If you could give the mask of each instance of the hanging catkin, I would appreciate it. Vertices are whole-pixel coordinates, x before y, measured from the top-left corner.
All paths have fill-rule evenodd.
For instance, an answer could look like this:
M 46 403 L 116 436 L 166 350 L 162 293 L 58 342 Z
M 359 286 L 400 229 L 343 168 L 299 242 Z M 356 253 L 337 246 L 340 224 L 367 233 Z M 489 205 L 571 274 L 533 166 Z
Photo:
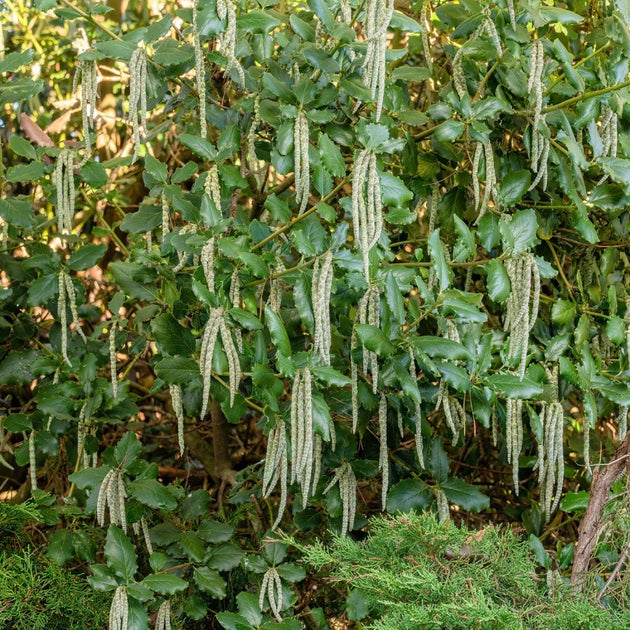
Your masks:
M 526 252 L 515 258 L 514 257 L 507 259 L 505 265 L 511 284 L 511 290 L 507 302 L 504 330 L 509 331 L 509 337 L 508 358 L 515 360 L 519 357 L 518 374 L 521 380 L 524 376 L 527 360 L 529 341 L 529 335 L 537 319 L 540 296 L 540 276 L 537 264 L 534 258 L 530 253 Z
M 120 469 L 112 469 L 106 475 L 100 487 L 97 502 L 96 514 L 97 518 L 97 522 L 100 527 L 105 526 L 105 517 L 106 509 L 109 508 L 110 522 L 120 527 L 127 533 L 127 526 L 125 504 L 126 494 L 122 472 Z
M 450 509 L 448 499 L 441 487 L 435 487 L 435 496 L 437 504 L 438 517 L 439 523 L 444 523 L 448 521 L 450 517 Z
M 432 63 L 431 50 L 429 40 L 429 33 L 431 29 L 431 19 L 432 9 L 430 0 L 424 0 L 420 14 L 420 22 L 422 30 L 421 36 L 423 53 L 427 67 L 432 72 Z
M 110 378 L 112 386 L 112 392 L 115 399 L 118 395 L 118 382 L 117 365 L 116 342 L 116 334 L 118 326 L 117 319 L 110 320 L 109 341 L 109 351 L 110 373 Z
M 453 443 L 457 442 L 460 430 L 465 431 L 466 423 L 466 418 L 465 413 L 461 404 L 457 398 L 450 396 L 449 388 L 445 379 L 441 379 L 438 391 L 438 396 L 435 411 L 438 411 L 442 407 L 447 425 L 453 434 Z M 456 326 L 452 320 L 446 319 L 446 330 L 444 336 L 447 339 L 459 343 L 460 341 L 459 333 Z
M 238 269 L 239 268 L 235 267 L 231 276 L 229 291 L 229 296 L 232 307 L 236 308 L 240 308 L 241 297 L 240 290 L 240 279 Z M 237 328 L 234 332 L 237 347 L 239 352 L 243 353 L 243 343 L 241 330 Z
M 418 401 L 414 401 L 414 408 L 415 430 L 416 451 L 420 468 L 425 468 L 422 429 L 422 414 L 421 405 Z M 409 351 L 410 362 L 409 367 L 409 373 L 414 383 L 417 382 L 417 375 L 415 359 L 412 348 L 410 346 Z
M 285 425 L 281 418 L 276 418 L 276 422 L 269 434 L 267 444 L 267 449 L 263 474 L 262 489 L 262 495 L 265 499 L 269 497 L 280 480 L 281 493 L 278 514 L 272 528 L 273 531 L 280 523 L 286 506 L 287 500 L 288 473 L 286 432 Z
M 336 471 L 328 486 L 324 489 L 323 494 L 327 494 L 335 484 L 339 485 L 340 496 L 342 504 L 342 517 L 341 536 L 345 536 L 354 526 L 356 510 L 356 478 L 353 470 L 351 466 L 348 462 L 344 462 Z
M 309 138 L 309 129 L 308 120 L 301 109 L 298 112 L 294 125 L 294 164 L 295 180 L 296 202 L 299 207 L 298 215 L 305 211 L 308 204 L 310 188 Z
M 376 327 L 380 326 L 380 288 L 376 285 L 370 285 L 358 303 L 351 340 L 351 377 L 352 383 L 351 387 L 352 415 L 353 419 L 352 426 L 353 433 L 357 433 L 359 405 L 358 395 L 358 367 L 352 356 L 353 351 L 360 346 L 355 324 L 368 324 Z M 376 394 L 378 390 L 378 377 L 379 373 L 378 356 L 373 352 L 362 346 L 363 366 L 363 373 L 368 374 L 368 368 L 372 376 L 372 391 Z
M 203 388 L 201 417 L 206 415 L 210 392 L 213 354 L 217 339 L 220 333 L 223 347 L 228 363 L 229 376 L 230 406 L 233 406 L 235 396 L 238 390 L 241 376 L 239 357 L 230 332 L 225 321 L 225 314 L 222 306 L 211 310 L 208 320 L 205 326 L 201 345 L 199 365 L 203 381 Z
M 516 29 L 516 16 L 515 11 L 514 0 L 505 0 L 507 1 L 507 5 L 510 22 L 511 27 L 514 32 Z
M 65 235 L 72 233 L 72 223 L 74 215 L 75 203 L 74 173 L 76 153 L 73 149 L 64 148 L 60 152 L 57 158 L 52 178 L 56 189 L 57 203 L 57 224 L 59 234 Z
M 530 94 L 534 93 L 534 118 L 531 130 L 531 146 L 530 151 L 531 163 L 531 167 L 534 172 L 538 172 L 542 166 L 540 159 L 543 153 L 544 147 L 544 138 L 539 130 L 539 126 L 543 119 L 542 115 L 543 93 L 544 92 L 542 80 L 544 69 L 544 53 L 542 41 L 537 39 L 533 42 L 530 60 L 530 70 L 528 81 L 527 89 Z
M 365 20 L 364 25 L 367 48 L 362 67 L 364 85 L 370 89 L 371 97 L 376 102 L 375 119 L 377 123 L 380 119 L 384 96 L 386 71 L 387 33 L 394 9 L 394 0 L 367 0 L 365 12 Z
M 144 135 L 147 131 L 147 63 L 146 52 L 143 47 L 139 47 L 134 50 L 129 63 L 129 72 L 130 76 L 129 89 L 129 108 L 128 119 L 132 125 L 134 145 L 134 150 L 132 160 L 132 164 L 137 158 L 139 153 L 140 143 L 140 124 Z
M 127 590 L 126 586 L 118 586 L 115 591 L 113 599 L 111 604 L 109 618 L 109 630 L 128 630 L 129 612 L 129 607 Z
M 206 109 L 206 93 L 205 70 L 205 62 L 197 23 L 198 13 L 198 0 L 195 0 L 193 7 L 192 20 L 194 53 L 195 57 L 195 78 L 199 104 L 200 137 L 204 139 L 207 138 Z
M 314 351 L 318 353 L 324 365 L 330 365 L 331 328 L 330 319 L 330 301 L 333 277 L 333 256 L 331 250 L 324 255 L 320 266 L 320 259 L 316 258 L 312 281 L 312 305 L 314 320 Z
M 283 621 L 280 614 L 283 604 L 283 596 L 280 575 L 275 567 L 270 567 L 265 573 L 262 580 L 259 597 L 259 606 L 260 610 L 264 610 L 265 597 L 266 597 L 271 611 L 278 622 Z
M 257 130 L 261 122 L 260 111 L 260 96 L 256 95 L 254 103 L 254 107 L 252 120 L 248 130 L 247 139 L 247 160 L 250 173 L 256 173 L 258 169 L 258 159 L 256 153 L 255 143 Z
M 206 280 L 208 289 L 213 294 L 215 290 L 215 241 L 214 237 L 211 237 L 202 248 L 200 259 Z
M 558 369 L 557 364 L 552 371 L 547 369 L 548 378 L 552 386 L 552 403 L 543 402 L 539 417 L 542 428 L 542 441 L 539 445 L 538 452 L 538 460 L 536 466 L 538 470 L 538 478 L 541 490 L 541 505 L 547 521 L 559 505 L 564 477 L 563 429 L 564 421 L 564 414 L 562 405 L 559 401 L 558 384 Z
M 519 467 L 518 460 L 522 449 L 523 437 L 523 430 L 522 413 L 523 401 L 520 399 L 506 399 L 506 443 L 508 463 L 512 463 L 512 473 L 514 486 L 517 497 L 519 493 L 518 479 Z
M 291 482 L 299 482 L 301 489 L 303 506 L 306 507 L 311 490 L 314 454 L 313 410 L 311 373 L 309 367 L 297 371 L 293 382 L 291 398 L 291 449 L 292 453 L 291 472 Z
M 169 203 L 168 199 L 164 190 L 162 190 L 161 197 L 162 219 L 162 229 L 161 240 L 163 241 L 166 235 L 171 231 L 170 226 L 170 210 Z M 150 231 L 148 234 L 150 235 Z
M 221 46 L 221 51 L 227 59 L 226 73 L 229 73 L 231 69 L 236 69 L 241 85 L 245 86 L 245 78 L 243 69 L 235 54 L 235 50 L 237 41 L 236 20 L 236 7 L 233 0 L 217 0 L 216 5 L 217 15 L 222 21 L 227 19 L 226 28 L 219 38 Z
M 182 457 L 185 449 L 184 436 L 184 415 L 181 386 L 174 384 L 170 384 L 169 388 L 170 392 L 172 405 L 177 421 L 177 430 L 179 451 L 180 457 Z
M 132 523 L 132 528 L 137 537 L 138 536 L 143 535 L 144 540 L 149 556 L 153 553 L 153 547 L 150 538 L 148 527 L 146 520 L 144 516 L 142 516 L 139 522 Z
M 375 154 L 372 149 L 364 149 L 358 156 L 354 166 L 352 182 L 352 209 L 354 236 L 355 241 L 363 256 L 364 272 L 366 280 L 369 284 L 369 252 L 376 244 L 380 237 L 383 226 L 381 189 Z
M 378 414 L 380 446 L 379 451 L 379 468 L 382 472 L 382 487 L 381 498 L 382 510 L 385 511 L 386 507 L 387 494 L 389 485 L 389 466 L 387 440 L 387 400 L 384 394 L 381 394 L 379 404 Z
M 480 220 L 486 213 L 489 207 L 491 197 L 496 208 L 498 197 L 496 185 L 497 184 L 494 163 L 494 154 L 491 142 L 485 143 L 477 142 L 473 162 L 472 174 L 473 180 L 473 188 L 475 203 L 475 207 L 478 211 L 477 219 L 474 224 L 478 224 Z M 485 172 L 485 183 L 483 199 L 480 202 L 480 189 L 478 177 L 478 170 L 482 153 L 484 154 Z
M 204 184 L 204 191 L 211 199 L 219 213 L 221 212 L 221 193 L 218 166 L 214 163 L 207 174 Z
M 627 435 L 628 425 L 628 414 L 630 407 L 626 405 L 620 407 L 619 412 L 617 416 L 617 440 L 623 441 Z
M 65 271 L 61 270 L 59 274 L 58 287 L 58 314 L 61 331 L 61 350 L 62 356 L 67 363 L 71 365 L 68 355 L 68 329 L 66 307 L 69 306 L 71 313 L 73 323 L 79 335 L 87 344 L 87 339 L 81 328 L 78 314 L 76 292 L 71 279 Z
M 609 107 L 603 104 L 601 113 L 602 117 L 601 126 L 599 131 L 602 141 L 601 155 L 604 156 L 616 157 L 618 150 L 618 115 Z M 609 177 L 609 175 L 605 175 L 597 182 L 597 186 L 603 184 Z
M 87 163 L 91 153 L 90 129 L 94 129 L 96 114 L 96 104 L 98 93 L 97 65 L 95 60 L 80 60 L 74 76 L 72 89 L 73 93 L 76 91 L 80 76 L 81 84 L 81 100 L 82 122 L 85 150 L 85 154 L 78 166 L 81 167 Z
M 173 272 L 176 273 L 180 272 L 185 266 L 190 257 L 189 252 L 183 251 L 177 251 L 178 261 L 177 265 L 173 268 Z M 188 223 L 181 228 L 179 232 L 180 235 L 193 234 L 197 233 L 198 229 L 197 224 Z
M 28 441 L 29 465 L 29 469 L 31 485 L 31 493 L 37 489 L 37 477 L 36 454 L 36 445 L 35 441 L 36 435 L 36 430 L 31 430 Z
M 169 600 L 165 600 L 160 606 L 157 613 L 155 623 L 154 630 L 171 630 L 171 609 Z

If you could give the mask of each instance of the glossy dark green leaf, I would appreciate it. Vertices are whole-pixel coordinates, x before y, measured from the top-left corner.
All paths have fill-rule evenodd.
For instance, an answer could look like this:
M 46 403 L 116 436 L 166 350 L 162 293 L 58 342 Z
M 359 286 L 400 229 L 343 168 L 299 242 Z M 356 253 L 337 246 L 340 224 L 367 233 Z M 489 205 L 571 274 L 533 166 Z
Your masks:
M 110 525 L 107 532 L 105 547 L 105 556 L 107 560 L 107 566 L 114 571 L 114 573 L 124 581 L 129 582 L 133 580 L 138 567 L 135 547 L 123 530 L 115 525 Z

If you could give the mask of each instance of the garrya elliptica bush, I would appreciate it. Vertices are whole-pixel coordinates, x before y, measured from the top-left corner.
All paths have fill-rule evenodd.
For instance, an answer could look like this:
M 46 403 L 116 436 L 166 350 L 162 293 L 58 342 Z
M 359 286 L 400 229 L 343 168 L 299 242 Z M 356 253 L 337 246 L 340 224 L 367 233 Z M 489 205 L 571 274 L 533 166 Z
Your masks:
M 50 546 L 65 563 L 76 555 L 92 564 L 90 582 L 111 595 L 111 628 L 169 627 L 215 614 L 227 629 L 225 572 L 238 569 L 261 589 L 238 599 L 239 616 L 255 627 L 287 614 L 298 598 L 289 585 L 304 577 L 299 568 L 283 568 L 284 553 L 244 556 L 227 524 L 209 518 L 210 495 L 191 481 L 201 467 L 209 474 L 219 513 L 230 500 L 253 519 L 252 547 L 283 523 L 309 532 L 328 525 L 345 535 L 365 525 L 369 511 L 432 509 L 443 519 L 494 506 L 497 519 L 520 519 L 533 534 L 543 534 L 544 522 L 575 509 L 590 483 L 593 439 L 599 464 L 625 436 L 630 398 L 630 312 L 627 208 L 630 203 L 629 14 L 625 4 L 506 2 L 420 2 L 311 0 L 276 4 L 231 0 L 152 3 L 124 14 L 100 3 L 85 5 L 69 0 L 36 0 L 0 7 L 0 105 L 3 109 L 0 230 L 0 464 L 23 497 L 31 492 L 64 527 Z M 83 557 L 75 520 L 95 521 L 105 562 L 96 564 L 96 545 Z M 507 471 L 515 489 L 497 479 Z

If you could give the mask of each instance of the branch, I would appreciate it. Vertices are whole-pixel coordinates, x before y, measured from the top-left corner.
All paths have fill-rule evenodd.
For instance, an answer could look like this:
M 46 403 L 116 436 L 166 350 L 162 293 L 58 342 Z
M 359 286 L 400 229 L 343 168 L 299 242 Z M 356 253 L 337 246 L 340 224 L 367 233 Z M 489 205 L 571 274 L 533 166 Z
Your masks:
M 628 465 L 630 456 L 630 432 L 616 451 L 611 461 L 597 470 L 593 476 L 588 505 L 578 529 L 578 539 L 575 546 L 574 560 L 571 577 L 571 581 L 578 589 L 582 590 L 593 550 L 598 540 L 601 529 L 603 512 L 608 500 L 609 493 L 612 485 Z

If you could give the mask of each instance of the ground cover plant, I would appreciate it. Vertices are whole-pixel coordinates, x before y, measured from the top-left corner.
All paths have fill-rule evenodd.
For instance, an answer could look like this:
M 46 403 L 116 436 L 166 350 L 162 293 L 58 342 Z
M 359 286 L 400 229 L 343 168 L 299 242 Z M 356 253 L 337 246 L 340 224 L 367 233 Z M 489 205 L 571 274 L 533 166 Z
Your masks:
M 345 589 L 321 589 L 277 531 L 293 533 L 299 546 L 337 534 L 361 538 L 374 512 L 425 511 L 481 529 L 490 523 L 516 523 L 549 578 L 599 593 L 584 603 L 624 615 L 627 543 L 625 474 L 629 448 L 630 303 L 628 265 L 630 11 L 624 2 L 396 2 L 382 0 L 90 2 L 60 0 L 6 0 L 0 9 L 0 283 L 0 497 L 16 509 L 9 518 L 16 561 L 27 561 L 23 543 L 106 594 L 110 628 L 313 627 L 346 619 Z

